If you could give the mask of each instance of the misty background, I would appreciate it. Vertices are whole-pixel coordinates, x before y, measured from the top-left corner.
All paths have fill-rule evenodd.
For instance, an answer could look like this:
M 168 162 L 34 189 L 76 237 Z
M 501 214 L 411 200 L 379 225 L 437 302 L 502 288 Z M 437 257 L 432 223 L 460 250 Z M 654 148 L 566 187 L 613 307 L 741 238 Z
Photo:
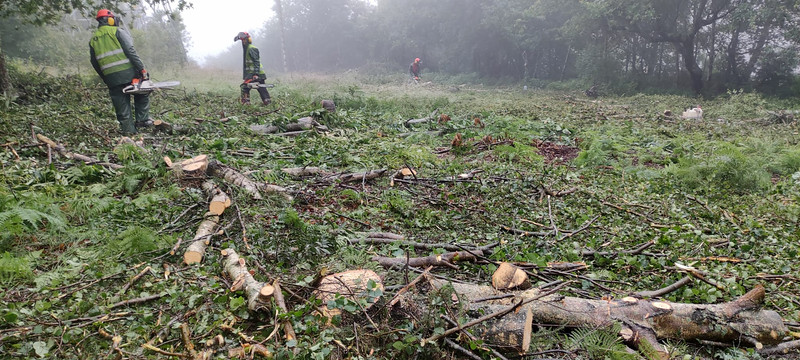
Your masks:
M 422 58 L 424 79 L 441 83 L 527 86 L 531 88 L 582 89 L 594 86 L 603 93 L 692 93 L 713 95 L 739 89 L 786 97 L 800 94 L 795 68 L 800 65 L 798 24 L 800 1 L 750 0 L 618 0 L 596 1 L 564 0 L 372 0 L 283 0 L 272 3 L 272 17 L 251 33 L 268 77 L 289 73 L 355 73 L 381 81 L 402 81 L 413 58 Z M 228 40 L 227 49 L 199 63 L 188 56 L 189 44 L 207 41 L 189 36 L 181 13 L 168 4 L 145 2 L 124 8 L 121 17 L 124 25 L 130 29 L 140 56 L 152 71 L 176 67 L 188 70 L 241 71 L 241 44 L 231 42 L 236 32 L 248 29 L 221 30 Z M 67 72 L 91 73 L 87 44 L 97 22 L 77 12 L 64 17 L 57 25 L 32 26 L 14 17 L 5 18 L 0 26 L 3 53 L 15 61 L 52 66 Z M 209 27 L 218 27 L 219 19 L 207 18 Z M 282 33 L 285 62 L 282 53 Z

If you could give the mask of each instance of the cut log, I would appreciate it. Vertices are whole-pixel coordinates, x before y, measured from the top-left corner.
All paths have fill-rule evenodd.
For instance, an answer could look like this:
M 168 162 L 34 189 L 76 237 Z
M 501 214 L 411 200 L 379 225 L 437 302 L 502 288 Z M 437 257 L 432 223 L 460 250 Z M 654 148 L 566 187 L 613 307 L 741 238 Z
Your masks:
M 728 344 L 737 344 L 742 341 L 757 346 L 779 344 L 788 330 L 779 314 L 773 311 L 757 309 L 763 302 L 765 291 L 763 286 L 759 285 L 738 299 L 723 304 L 688 304 L 625 299 L 621 300 L 594 300 L 561 296 L 557 294 L 547 295 L 536 289 L 518 292 L 512 297 L 470 304 L 470 313 L 478 316 L 495 312 L 521 301 L 521 309 L 476 325 L 477 335 L 485 340 L 519 348 L 523 345 L 526 314 L 531 314 L 533 323 L 589 328 L 608 327 L 614 322 L 621 322 L 623 327 L 633 331 L 634 336 L 687 341 L 702 340 Z M 469 301 L 473 301 L 504 294 L 488 286 L 454 283 L 432 279 L 431 284 L 437 288 L 447 285 L 452 285 L 456 293 Z
M 438 255 L 432 255 L 424 257 L 402 258 L 375 256 L 371 259 L 386 268 L 409 266 L 414 267 L 443 266 L 454 267 L 453 263 L 460 261 L 473 261 L 477 260 L 477 256 L 483 256 L 483 251 L 479 250 L 473 250 L 471 251 L 465 251 L 451 252 Z
M 248 310 L 255 311 L 266 306 L 267 301 L 274 295 L 274 287 L 268 284 L 255 280 L 246 267 L 244 259 L 240 258 L 234 249 L 226 249 L 221 252 L 223 259 L 223 266 L 230 279 L 238 280 L 241 284 L 240 288 L 245 292 L 247 300 Z
M 524 290 L 530 288 L 531 284 L 527 275 L 524 270 L 521 269 L 516 266 L 503 261 L 492 276 L 492 286 L 498 290 L 504 290 L 519 289 Z
M 249 126 L 250 130 L 257 134 L 264 135 L 272 134 L 276 133 L 280 131 L 280 127 L 273 125 L 269 125 L 253 124 Z
M 155 120 L 153 121 L 154 129 L 157 131 L 166 132 L 164 133 L 172 134 L 173 132 L 173 126 L 165 121 L 161 120 Z
M 254 124 L 249 126 L 249 129 L 255 133 L 262 135 L 277 134 L 283 136 L 292 136 L 300 134 L 309 130 L 328 131 L 327 127 L 321 124 L 311 117 L 304 117 L 294 123 L 290 123 L 282 126 Z
M 46 144 L 51 148 L 55 150 L 61 155 L 68 158 L 76 160 L 82 161 L 87 164 L 97 164 L 113 169 L 120 169 L 124 166 L 120 165 L 111 163 L 101 162 L 98 160 L 91 157 L 67 151 L 63 145 L 55 143 L 54 141 L 41 134 L 35 134 L 36 138 L 40 141 Z
M 231 205 L 231 200 L 229 196 L 211 181 L 207 181 L 203 183 L 202 188 L 211 199 L 209 203 L 209 212 L 216 215 L 222 215 L 225 210 Z
M 182 160 L 179 164 L 181 170 L 186 174 L 196 175 L 197 174 L 204 175 L 209 164 L 208 157 L 207 155 L 199 155 L 190 159 Z
M 410 119 L 405 121 L 405 125 L 408 126 L 413 124 L 417 124 L 436 120 L 438 119 L 437 117 L 438 109 L 432 112 L 428 117 L 415 119 Z
M 350 300 L 357 301 L 360 299 L 367 299 L 366 304 L 363 310 L 367 309 L 380 299 L 380 296 L 370 296 L 370 290 L 379 290 L 383 293 L 384 287 L 381 278 L 372 270 L 364 269 L 359 270 L 351 270 L 326 276 L 320 280 L 319 287 L 312 293 L 316 298 L 321 300 L 323 305 L 320 308 L 322 315 L 330 318 L 341 314 L 341 310 L 337 308 L 328 308 L 326 303 L 336 299 L 338 294 Z M 374 282 L 374 288 L 369 288 L 370 282 Z
M 184 263 L 189 265 L 201 262 L 207 247 L 210 243 L 210 239 L 214 235 L 214 231 L 219 221 L 219 216 L 210 212 L 205 215 L 203 222 L 201 222 L 191 243 L 187 248 L 184 254 Z
M 226 181 L 242 188 L 254 199 L 258 200 L 262 199 L 258 184 L 250 179 L 245 175 L 232 168 L 217 161 L 213 161 L 208 164 L 208 170 L 211 175 L 225 180 Z

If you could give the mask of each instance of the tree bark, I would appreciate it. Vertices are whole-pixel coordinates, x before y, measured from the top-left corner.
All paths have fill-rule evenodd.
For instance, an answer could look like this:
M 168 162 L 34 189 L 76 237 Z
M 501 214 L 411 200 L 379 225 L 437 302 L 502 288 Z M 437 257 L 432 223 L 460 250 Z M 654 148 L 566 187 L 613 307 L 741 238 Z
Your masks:
M 234 169 L 217 161 L 211 161 L 208 166 L 208 170 L 211 175 L 221 178 L 231 183 L 244 189 L 247 193 L 251 195 L 253 199 L 259 200 L 263 199 L 259 191 L 259 186 L 245 175 L 240 173 Z
M 432 279 L 431 284 L 437 288 L 450 284 L 458 294 L 472 303 L 468 305 L 471 313 L 481 315 L 495 312 L 517 303 L 521 304 L 519 309 L 476 326 L 478 336 L 487 340 L 519 348 L 523 343 L 525 323 L 555 324 L 570 327 L 607 327 L 616 322 L 620 322 L 624 330 L 631 331 L 640 338 L 690 340 L 703 340 L 729 344 L 745 343 L 760 348 L 765 344 L 778 344 L 788 331 L 780 315 L 773 311 L 758 309 L 764 301 L 765 289 L 760 285 L 736 300 L 720 304 L 690 304 L 645 300 L 627 297 L 621 300 L 593 300 L 562 296 L 555 294 L 544 296 L 538 288 L 522 292 L 515 292 L 513 297 L 476 303 L 473 301 L 503 294 L 487 286 L 453 283 Z
M 248 310 L 254 311 L 266 306 L 266 302 L 274 295 L 274 287 L 270 285 L 255 280 L 246 267 L 244 259 L 240 258 L 234 249 L 226 249 L 221 252 L 223 259 L 223 265 L 226 272 L 233 281 L 231 291 L 237 291 L 240 289 L 244 290 L 247 300 Z
M 280 29 L 280 38 L 281 54 L 283 69 L 284 73 L 288 73 L 288 65 L 285 47 L 285 20 L 284 20 L 282 4 L 281 0 L 275 0 L 275 10 L 278 17 Z
M 8 75 L 6 63 L 5 56 L 4 52 L 2 52 L 2 48 L 0 48 L 0 93 L 6 96 L 11 92 L 11 83 L 10 78 Z
M 701 94 L 704 86 L 703 73 L 697 62 L 695 51 L 695 40 L 694 36 L 688 36 L 678 42 L 673 43 L 678 51 L 684 59 L 684 65 L 690 76 L 692 88 L 695 94 Z
M 210 212 L 205 214 L 204 220 L 199 225 L 191 244 L 187 248 L 184 254 L 184 263 L 189 265 L 201 262 L 204 256 L 207 247 L 210 243 L 210 239 L 214 234 L 214 230 L 219 221 L 219 216 Z

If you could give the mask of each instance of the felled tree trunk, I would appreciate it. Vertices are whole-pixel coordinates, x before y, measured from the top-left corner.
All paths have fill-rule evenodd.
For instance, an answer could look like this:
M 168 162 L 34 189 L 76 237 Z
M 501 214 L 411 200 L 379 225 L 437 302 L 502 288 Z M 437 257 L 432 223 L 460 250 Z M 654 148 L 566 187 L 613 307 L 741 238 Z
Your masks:
M 286 124 L 282 130 L 281 127 L 274 125 L 262 125 L 258 124 L 250 125 L 249 129 L 254 132 L 261 135 L 276 134 L 281 133 L 286 134 L 301 133 L 307 130 L 328 131 L 327 127 L 319 123 L 311 117 L 305 117 L 300 119 L 295 123 Z
M 223 265 L 226 272 L 233 281 L 231 291 L 243 290 L 247 298 L 248 309 L 254 311 L 266 305 L 266 303 L 274 293 L 274 287 L 270 285 L 255 280 L 246 267 L 244 259 L 240 258 L 236 252 L 232 249 L 226 249 L 221 252 L 223 259 Z
M 438 112 L 438 109 L 432 112 L 428 117 L 415 119 L 410 119 L 405 121 L 405 125 L 408 127 L 409 125 L 427 122 L 435 120 Z
M 202 186 L 203 189 L 208 195 L 211 199 L 209 203 L 209 212 L 215 215 L 222 215 L 225 210 L 231 205 L 231 200 L 229 196 L 211 181 L 205 181 Z
M 245 175 L 232 168 L 217 161 L 213 161 L 208 165 L 208 170 L 211 175 L 221 178 L 231 183 L 244 189 L 247 193 L 251 195 L 253 199 L 260 200 L 262 199 L 261 191 L 275 193 L 279 193 L 285 198 L 290 201 L 294 199 L 288 193 L 287 189 L 277 185 L 255 182 Z
M 479 299 L 486 299 L 505 294 L 488 286 L 452 283 L 455 292 L 470 301 L 469 310 L 476 314 L 491 314 L 519 303 L 519 308 L 474 326 L 479 337 L 526 351 L 521 345 L 529 343 L 530 333 L 525 331 L 531 323 L 554 324 L 569 327 L 607 327 L 618 321 L 622 326 L 621 336 L 632 341 L 646 339 L 657 350 L 664 351 L 655 339 L 702 340 L 731 344 L 742 342 L 760 348 L 765 344 L 776 344 L 780 342 L 788 330 L 779 314 L 773 311 L 758 309 L 764 301 L 765 289 L 760 285 L 738 299 L 723 304 L 689 304 L 626 298 L 619 300 L 593 300 L 561 296 L 556 294 L 544 296 L 538 289 L 512 293 L 516 296 L 495 300 L 474 302 Z M 431 280 L 432 286 L 439 288 L 450 283 L 440 280 Z
M 208 170 L 211 175 L 221 178 L 233 184 L 242 188 L 256 200 L 261 200 L 262 197 L 257 184 L 253 181 L 249 179 L 246 175 L 242 174 L 234 169 L 223 164 L 217 161 L 213 161 L 208 165 Z
M 219 221 L 219 216 L 210 212 L 205 215 L 204 219 L 199 225 L 192 243 L 187 248 L 184 254 L 184 262 L 189 265 L 201 262 L 204 256 L 206 249 L 210 242 L 211 237 L 214 235 L 214 230 Z
M 483 252 L 480 250 L 474 250 L 468 251 L 451 252 L 438 255 L 432 255 L 424 257 L 402 258 L 376 256 L 371 259 L 386 268 L 409 266 L 414 267 L 443 266 L 454 267 L 453 263 L 460 261 L 474 261 L 478 258 L 475 256 L 483 256 Z

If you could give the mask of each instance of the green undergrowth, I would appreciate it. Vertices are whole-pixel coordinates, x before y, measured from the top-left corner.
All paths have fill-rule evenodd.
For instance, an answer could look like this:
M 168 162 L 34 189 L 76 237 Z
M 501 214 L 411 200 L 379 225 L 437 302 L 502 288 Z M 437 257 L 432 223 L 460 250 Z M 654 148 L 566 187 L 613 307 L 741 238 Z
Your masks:
M 578 94 L 442 84 L 411 86 L 381 78 L 372 83 L 357 82 L 362 77 L 305 75 L 276 79 L 271 107 L 239 105 L 235 83 L 211 89 L 204 83 L 152 94 L 152 115 L 175 126 L 174 134 L 148 131 L 136 137 L 145 147 L 118 143 L 120 138 L 105 88 L 85 79 L 1 105 L 0 198 L 0 351 L 1 357 L 74 359 L 118 354 L 101 332 L 122 336 L 122 355 L 133 358 L 160 358 L 141 345 L 150 342 L 169 352 L 185 352 L 178 326 L 187 323 L 198 346 L 221 334 L 231 349 L 246 337 L 262 342 L 277 358 L 463 358 L 443 343 L 420 345 L 420 341 L 451 327 L 439 314 L 467 322 L 467 309 L 453 302 L 452 293 L 415 289 L 403 310 L 389 310 L 384 303 L 417 274 L 381 268 L 373 256 L 428 256 L 445 250 L 417 250 L 401 243 L 377 245 L 359 243 L 367 231 L 395 232 L 417 242 L 474 245 L 496 244 L 484 261 L 433 270 L 446 278 L 486 285 L 500 260 L 525 263 L 536 271 L 535 286 L 554 280 L 570 281 L 560 294 L 598 299 L 665 287 L 686 275 L 676 271 L 676 264 L 697 267 L 724 290 L 698 280 L 664 297 L 672 302 L 715 303 L 732 300 L 761 283 L 767 290 L 766 306 L 791 322 L 800 321 L 797 221 L 800 217 L 800 148 L 796 123 L 771 123 L 765 111 L 797 106 L 741 92 L 702 102 L 705 120 L 688 120 L 663 115 L 665 109 L 677 114 L 701 100 L 676 96 L 640 95 L 589 100 Z M 164 165 L 164 155 L 178 161 L 203 153 L 258 180 L 287 188 L 294 200 L 269 193 L 257 201 L 235 184 L 215 181 L 234 201 L 220 219 L 220 229 L 200 265 L 182 265 L 182 254 L 204 217 L 208 200 L 198 176 L 179 176 Z M 323 304 L 311 293 L 316 274 L 368 268 L 381 275 L 387 290 L 369 289 L 383 299 L 365 315 L 360 302 L 339 298 L 329 304 L 345 312 L 330 325 L 314 311 Z M 543 327 L 534 335 L 531 349 L 557 350 L 568 359 L 651 358 L 649 353 L 628 354 L 613 328 L 571 331 Z M 223 275 L 220 249 L 235 247 L 259 281 L 281 280 L 290 312 L 248 311 L 244 294 L 230 291 L 232 280 Z M 387 169 L 387 175 L 375 180 L 342 184 L 317 177 L 294 179 L 280 168 L 318 166 L 333 174 Z M 254 124 L 286 125 L 309 115 L 331 130 L 290 137 L 257 135 L 247 128 Z M 74 152 L 125 166 L 117 170 L 62 158 L 33 143 L 31 131 L 45 135 Z M 676 358 L 731 358 L 745 353 L 680 343 L 669 346 Z M 491 358 L 492 339 L 452 338 L 482 358 Z M 551 262 L 585 262 L 589 268 L 566 274 L 546 270 Z M 299 337 L 285 342 L 276 323 L 290 320 Z M 389 175 L 406 166 L 418 171 L 415 177 L 391 180 Z M 613 254 L 651 241 L 655 244 L 640 254 Z M 111 308 L 120 301 L 156 295 L 157 300 Z M 437 110 L 433 121 L 409 126 L 405 121 L 425 117 Z M 320 104 L 325 99 L 335 100 L 337 112 L 327 112 Z M 530 237 L 507 231 L 504 227 L 540 234 Z M 129 280 L 149 266 L 149 271 L 136 283 Z M 455 181 L 458 175 L 472 172 L 475 178 Z M 31 75 L 16 74 L 20 82 Z

